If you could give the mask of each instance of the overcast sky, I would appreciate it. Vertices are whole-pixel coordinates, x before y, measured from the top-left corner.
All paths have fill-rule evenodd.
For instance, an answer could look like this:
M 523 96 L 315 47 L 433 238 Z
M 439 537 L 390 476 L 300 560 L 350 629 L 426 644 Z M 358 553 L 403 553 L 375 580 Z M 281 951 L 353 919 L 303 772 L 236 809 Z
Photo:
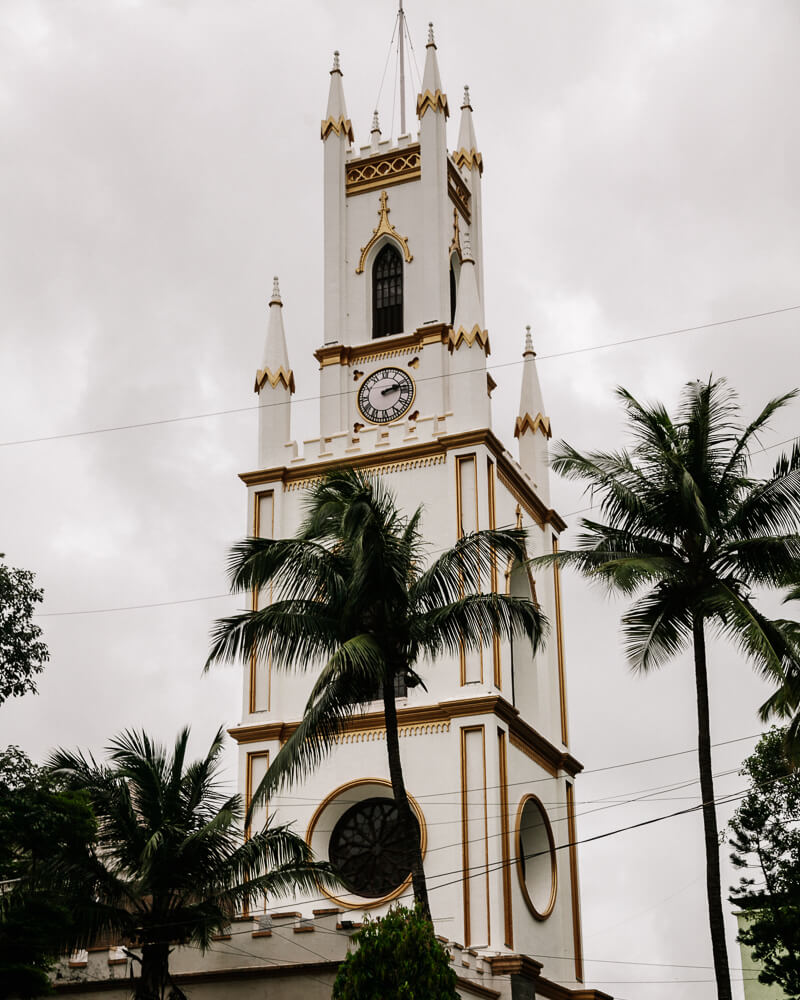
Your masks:
M 296 438 L 316 435 L 318 374 L 311 353 L 322 342 L 321 141 L 332 49 L 340 48 L 346 98 L 358 142 L 366 143 L 395 17 L 393 0 L 318 4 L 303 0 L 4 0 L 0 8 L 0 444 L 0 546 L 11 564 L 33 569 L 46 592 L 43 623 L 52 656 L 38 693 L 0 708 L 0 742 L 17 742 L 38 759 L 56 744 L 98 749 L 123 727 L 142 726 L 166 739 L 191 720 L 199 751 L 219 724 L 239 721 L 241 680 L 235 667 L 201 677 L 210 620 L 236 606 L 225 594 L 225 551 L 245 530 L 245 491 L 236 474 L 256 464 L 255 370 L 260 361 L 272 275 L 280 275 L 289 348 L 297 385 Z M 797 126 L 799 4 L 794 0 L 461 2 L 408 0 L 407 13 L 421 71 L 427 20 L 434 20 L 454 147 L 462 86 L 470 84 L 484 171 L 486 310 L 496 382 L 494 430 L 511 442 L 525 323 L 533 325 L 543 391 L 555 435 L 583 448 L 620 444 L 622 421 L 614 386 L 673 405 L 686 380 L 724 374 L 739 391 L 745 415 L 800 382 L 799 310 L 618 347 L 601 345 L 800 305 L 800 132 Z M 621 606 L 567 576 L 565 590 L 571 747 L 588 770 L 579 782 L 579 835 L 588 837 L 699 802 L 696 783 L 631 805 L 598 802 L 696 778 L 692 754 L 606 771 L 596 769 L 695 747 L 693 672 L 685 659 L 646 679 L 629 674 L 616 633 Z M 693 815 L 610 837 L 580 850 L 587 980 L 622 998 L 703 1000 L 714 995 L 705 909 L 700 819 Z M 768 692 L 730 648 L 712 646 L 712 736 L 716 744 L 758 733 L 757 707 Z M 765 473 L 798 426 L 799 403 L 779 414 L 756 467 Z M 752 739 L 716 748 L 720 794 L 743 787 L 736 770 Z M 586 505 L 578 490 L 558 481 L 552 501 L 565 516 Z M 29 443 L 18 442 L 177 417 L 186 421 Z M 385 137 L 394 114 L 391 63 L 379 102 Z M 105 609 L 163 602 L 163 607 L 101 613 Z M 725 850 L 724 884 L 734 879 Z

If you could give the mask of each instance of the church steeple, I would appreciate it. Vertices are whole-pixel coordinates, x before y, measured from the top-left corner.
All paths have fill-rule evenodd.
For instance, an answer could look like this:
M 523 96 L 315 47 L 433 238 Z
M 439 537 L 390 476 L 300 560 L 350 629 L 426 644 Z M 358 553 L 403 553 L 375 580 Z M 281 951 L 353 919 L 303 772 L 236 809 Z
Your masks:
M 345 202 L 344 198 L 345 178 L 345 162 L 348 145 L 354 142 L 353 128 L 347 115 L 338 50 L 336 50 L 330 76 L 327 116 L 321 125 L 321 135 L 324 145 L 324 271 L 325 278 L 324 339 L 326 344 L 342 342 L 345 320 Z
M 334 54 L 333 67 L 330 72 L 330 81 L 328 102 L 326 116 L 321 125 L 321 136 L 324 141 L 332 133 L 338 136 L 346 136 L 351 143 L 354 141 L 352 126 L 347 114 L 342 81 L 338 49 Z
M 465 85 L 462 105 L 457 148 L 453 154 L 453 161 L 458 166 L 468 183 L 471 194 L 471 226 L 472 242 L 477 252 L 476 269 L 479 290 L 482 298 L 484 294 L 483 269 L 481 256 L 483 243 L 482 236 L 482 202 L 481 179 L 483 168 L 482 156 L 478 149 L 473 120 L 473 112 L 469 88 Z
M 518 439 L 520 464 L 533 480 L 538 494 L 544 502 L 549 504 L 549 477 L 548 464 L 549 456 L 548 441 L 551 436 L 550 419 L 544 414 L 544 405 L 538 375 L 531 334 L 531 327 L 527 325 L 526 332 L 519 411 L 515 424 L 514 436 Z
M 491 426 L 491 411 L 487 381 L 486 358 L 490 351 L 488 334 L 484 326 L 484 312 L 478 288 L 475 266 L 468 233 L 464 237 L 463 256 L 458 279 L 456 306 L 452 329 L 451 392 L 454 398 L 469 399 L 469 406 L 464 409 L 472 426 Z
M 282 449 L 289 441 L 291 434 L 291 396 L 295 390 L 293 371 L 290 367 L 282 314 L 283 306 L 277 277 L 275 277 L 269 307 L 269 319 L 262 367 L 257 371 L 254 390 L 258 393 L 261 406 L 259 414 L 259 456 L 262 466 L 273 464 L 280 458 Z
M 433 24 L 429 22 L 428 38 L 426 48 L 426 58 L 421 89 L 417 99 L 417 115 L 421 120 L 429 108 L 435 113 L 443 112 L 445 117 L 449 117 L 449 109 L 446 95 L 442 90 L 442 86 L 438 63 L 436 43 L 434 39 Z

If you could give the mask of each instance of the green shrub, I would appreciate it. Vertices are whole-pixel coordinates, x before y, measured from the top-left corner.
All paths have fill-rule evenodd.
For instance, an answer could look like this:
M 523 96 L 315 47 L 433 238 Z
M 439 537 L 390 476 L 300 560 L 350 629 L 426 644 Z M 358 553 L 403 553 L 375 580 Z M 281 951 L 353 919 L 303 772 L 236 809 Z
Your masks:
M 456 989 L 456 975 L 450 964 L 447 952 L 435 936 L 433 926 L 423 915 L 418 905 L 414 911 L 400 906 L 393 908 L 384 918 L 368 919 L 353 939 L 359 947 L 350 953 L 340 967 L 334 984 L 333 1000 L 387 1000 L 391 998 L 406 1000 L 458 1000 Z

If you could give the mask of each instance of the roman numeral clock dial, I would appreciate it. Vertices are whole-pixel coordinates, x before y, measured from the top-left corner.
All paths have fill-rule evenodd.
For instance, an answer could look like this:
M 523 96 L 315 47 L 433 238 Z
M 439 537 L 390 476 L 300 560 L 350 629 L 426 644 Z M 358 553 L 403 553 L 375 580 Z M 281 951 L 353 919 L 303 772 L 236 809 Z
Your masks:
M 359 411 L 364 418 L 372 423 L 381 424 L 390 422 L 400 418 L 409 410 L 414 400 L 416 387 L 414 382 L 408 373 L 398 368 L 388 367 L 377 370 L 366 377 L 359 388 L 357 398 Z

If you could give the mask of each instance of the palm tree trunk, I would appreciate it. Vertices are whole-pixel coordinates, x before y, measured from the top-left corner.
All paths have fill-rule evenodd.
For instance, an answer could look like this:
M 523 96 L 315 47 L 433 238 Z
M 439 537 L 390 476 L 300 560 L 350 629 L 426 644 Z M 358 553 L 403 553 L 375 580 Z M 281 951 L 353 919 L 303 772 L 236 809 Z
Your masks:
M 389 769 L 393 793 L 401 824 L 409 831 L 415 831 L 418 826 L 410 805 L 405 787 L 401 764 L 397 715 L 393 677 L 383 683 L 383 695 L 385 714 L 387 749 Z M 426 881 L 424 872 L 420 838 L 415 836 L 412 851 L 411 875 L 415 901 L 422 909 L 424 915 L 431 920 Z
M 165 988 L 168 980 L 169 946 L 167 942 L 146 943 L 142 948 L 141 975 L 139 979 L 134 981 L 134 1000 L 163 1000 Z
M 732 996 L 721 897 L 721 886 L 718 831 L 715 811 L 711 748 L 707 667 L 703 617 L 698 613 L 693 616 L 693 634 L 698 718 L 698 754 L 705 841 L 707 894 L 710 929 L 718 1000 L 731 1000 Z

